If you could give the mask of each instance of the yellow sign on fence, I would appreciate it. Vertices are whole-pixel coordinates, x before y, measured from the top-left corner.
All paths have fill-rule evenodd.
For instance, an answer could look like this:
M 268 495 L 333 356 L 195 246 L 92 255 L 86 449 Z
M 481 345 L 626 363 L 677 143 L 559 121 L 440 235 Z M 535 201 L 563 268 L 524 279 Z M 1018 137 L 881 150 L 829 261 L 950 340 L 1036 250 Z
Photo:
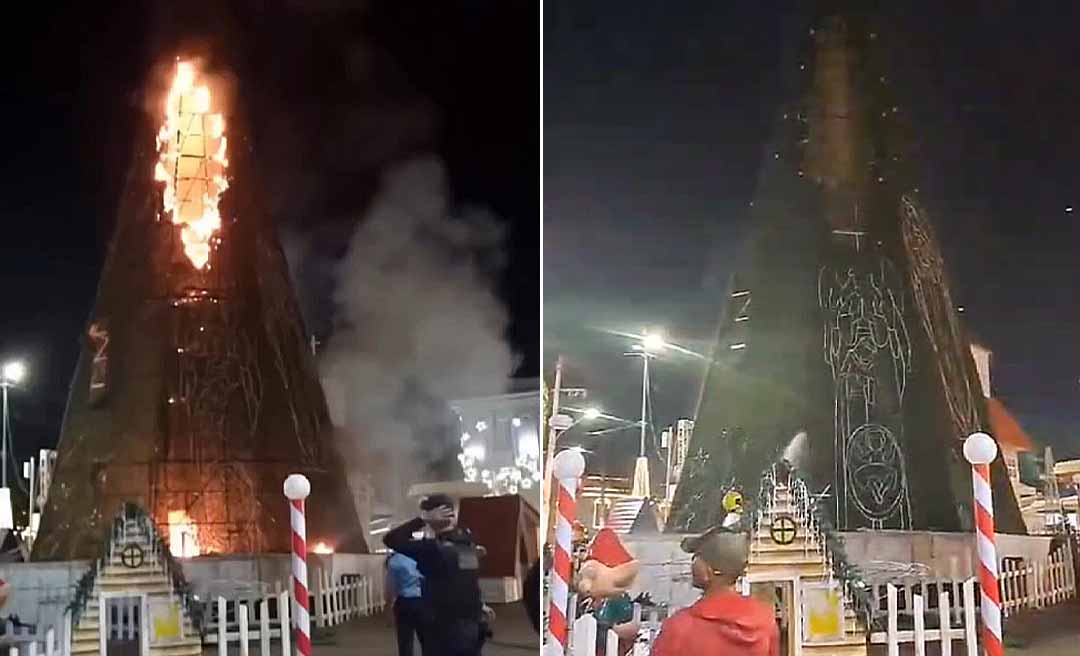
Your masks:
M 181 609 L 178 604 L 167 601 L 151 602 L 150 616 L 152 631 L 152 642 L 156 643 L 161 642 L 175 641 L 183 638 Z
M 827 584 L 804 584 L 802 588 L 802 611 L 804 622 L 804 641 L 809 643 L 839 640 L 844 637 L 844 614 L 842 594 L 839 588 Z

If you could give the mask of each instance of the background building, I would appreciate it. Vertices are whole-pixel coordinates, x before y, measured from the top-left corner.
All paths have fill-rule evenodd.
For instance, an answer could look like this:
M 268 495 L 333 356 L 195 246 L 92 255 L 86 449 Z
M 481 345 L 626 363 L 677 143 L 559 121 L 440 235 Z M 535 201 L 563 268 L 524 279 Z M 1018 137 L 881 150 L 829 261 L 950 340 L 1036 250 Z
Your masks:
M 466 482 L 483 482 L 495 495 L 520 494 L 535 507 L 539 509 L 541 473 L 539 379 L 521 379 L 514 382 L 511 392 L 500 395 L 452 401 L 449 405 L 457 419 L 461 451 L 458 457 Z

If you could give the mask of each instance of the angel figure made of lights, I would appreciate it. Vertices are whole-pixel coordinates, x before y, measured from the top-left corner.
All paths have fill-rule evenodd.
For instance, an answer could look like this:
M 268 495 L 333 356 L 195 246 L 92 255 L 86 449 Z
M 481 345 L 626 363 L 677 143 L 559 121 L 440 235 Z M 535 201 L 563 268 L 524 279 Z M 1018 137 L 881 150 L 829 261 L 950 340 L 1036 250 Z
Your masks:
M 880 259 L 876 267 L 849 266 L 836 269 L 823 268 L 819 275 L 819 303 L 825 314 L 824 337 L 824 357 L 834 381 L 834 448 L 837 521 L 840 527 L 910 528 L 910 504 L 902 445 L 903 429 L 901 410 L 911 364 L 912 347 L 905 322 L 899 286 L 888 260 Z

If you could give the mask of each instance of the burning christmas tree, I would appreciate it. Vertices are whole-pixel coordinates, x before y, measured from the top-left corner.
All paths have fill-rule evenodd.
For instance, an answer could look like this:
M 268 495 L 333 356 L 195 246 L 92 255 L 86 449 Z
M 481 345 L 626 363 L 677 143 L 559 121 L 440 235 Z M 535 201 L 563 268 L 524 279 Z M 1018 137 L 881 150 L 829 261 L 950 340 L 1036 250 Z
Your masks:
M 195 61 L 179 61 L 161 104 L 160 125 L 146 128 L 148 147 L 156 130 L 157 148 L 137 147 L 66 408 L 54 478 L 32 557 L 43 560 L 86 558 L 96 554 L 110 519 L 125 501 L 139 504 L 151 514 L 175 555 L 288 552 L 291 544 L 288 509 L 280 486 L 290 472 L 307 474 L 314 490 L 308 504 L 308 539 L 328 550 L 367 551 L 342 465 L 331 444 L 331 423 L 280 245 L 259 202 L 250 147 L 226 135 L 240 119 L 227 121 L 213 80 Z M 237 183 L 228 193 L 230 175 Z

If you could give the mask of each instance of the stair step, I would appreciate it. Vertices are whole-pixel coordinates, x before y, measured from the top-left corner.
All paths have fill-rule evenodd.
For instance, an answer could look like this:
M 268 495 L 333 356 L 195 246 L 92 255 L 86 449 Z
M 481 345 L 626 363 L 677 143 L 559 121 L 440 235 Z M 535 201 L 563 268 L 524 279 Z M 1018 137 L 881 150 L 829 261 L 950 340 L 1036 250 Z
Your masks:
M 150 652 L 157 656 L 197 656 L 202 654 L 203 648 L 201 641 L 197 640 L 187 640 L 177 643 L 165 645 L 151 645 Z
M 845 641 L 814 643 L 803 643 L 802 648 L 802 654 L 805 656 L 866 656 L 868 652 L 865 640 L 851 642 Z
M 812 551 L 808 552 L 799 550 L 795 551 L 770 551 L 758 552 L 752 557 L 751 566 L 762 565 L 785 564 L 797 565 L 812 564 L 824 567 L 826 563 L 820 554 Z
M 776 562 L 761 562 L 754 558 L 749 565 L 747 572 L 752 576 L 763 579 L 769 576 L 776 576 L 780 575 L 787 576 L 796 574 L 805 579 L 816 581 L 828 579 L 828 573 L 825 567 L 820 561 L 792 563 Z
M 109 564 L 99 572 L 98 578 L 107 577 L 113 577 L 130 576 L 140 574 L 166 576 L 166 571 L 159 565 L 148 564 L 135 568 L 127 567 L 121 564 L 119 565 Z
M 72 642 L 71 649 L 71 654 L 98 654 L 100 651 L 100 642 Z

